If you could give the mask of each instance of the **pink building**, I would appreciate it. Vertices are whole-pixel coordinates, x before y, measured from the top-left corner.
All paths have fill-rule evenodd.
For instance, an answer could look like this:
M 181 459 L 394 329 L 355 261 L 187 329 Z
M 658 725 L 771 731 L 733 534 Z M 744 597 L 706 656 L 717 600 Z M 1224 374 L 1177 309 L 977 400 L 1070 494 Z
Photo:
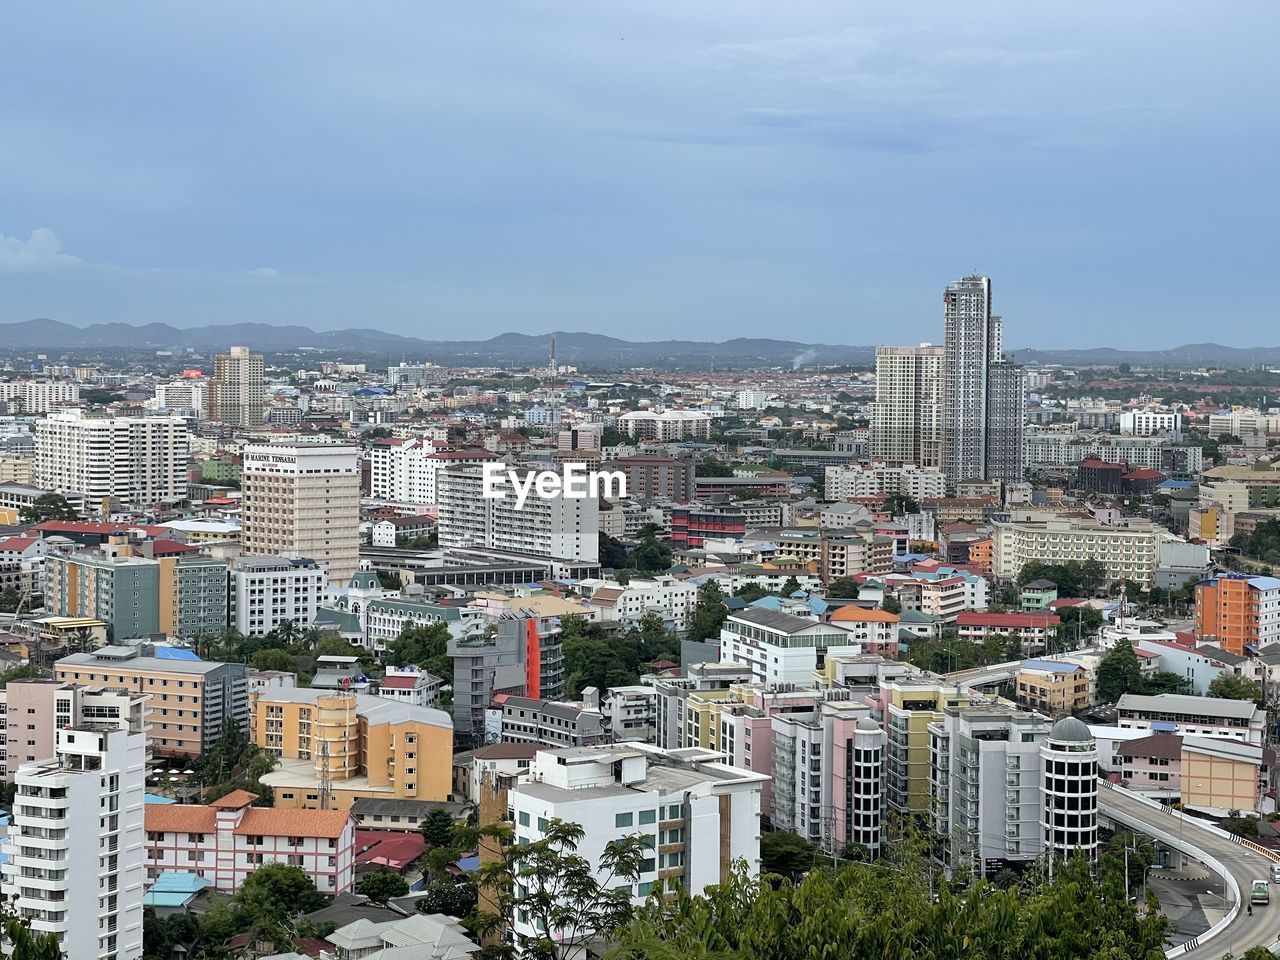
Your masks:
M 240 789 L 208 805 L 146 804 L 145 812 L 147 880 L 154 880 L 163 871 L 191 872 L 210 880 L 214 888 L 223 892 L 236 892 L 248 875 L 267 863 L 284 863 L 302 868 L 321 893 L 336 894 L 352 888 L 355 857 L 355 827 L 347 811 L 253 807 L 256 795 Z
M 1157 733 L 1150 736 L 1118 743 L 1115 749 L 1115 771 L 1129 789 L 1150 796 L 1181 796 L 1181 769 L 1182 737 L 1176 734 Z
M 128 716 L 132 705 L 147 699 L 142 695 L 96 687 L 79 686 L 51 679 L 14 680 L 0 690 L 0 773 L 6 783 L 14 782 L 14 774 L 21 764 L 54 758 L 57 731 L 83 722 L 112 722 Z

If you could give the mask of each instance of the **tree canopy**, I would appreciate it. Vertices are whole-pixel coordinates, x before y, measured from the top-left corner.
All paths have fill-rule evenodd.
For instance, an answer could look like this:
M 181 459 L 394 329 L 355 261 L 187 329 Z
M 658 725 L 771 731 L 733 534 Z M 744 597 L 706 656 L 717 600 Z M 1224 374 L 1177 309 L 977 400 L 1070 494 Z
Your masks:
M 400 874 L 388 869 L 384 869 L 362 874 L 357 886 L 357 892 L 365 896 L 373 903 L 384 904 L 391 899 L 404 896 L 410 892 L 409 884 Z
M 1257 682 L 1237 674 L 1224 672 L 1220 674 L 1211 681 L 1208 688 L 1209 696 L 1227 699 L 1260 701 L 1262 695 L 1260 686 Z
M 679 660 L 679 641 L 656 613 L 650 612 L 642 617 L 636 629 L 620 635 L 609 633 L 600 623 L 589 623 L 582 616 L 572 615 L 561 618 L 561 631 L 568 697 L 579 697 L 584 687 L 593 686 L 602 692 L 608 687 L 635 684 L 648 664 L 658 660 Z
M 859 595 L 859 586 L 856 580 L 850 577 L 841 577 L 833 580 L 825 587 L 825 597 L 832 599 L 857 599 Z
M 693 641 L 702 641 L 719 637 L 721 627 L 727 616 L 723 592 L 718 582 L 713 579 L 708 579 L 698 589 L 696 604 L 688 619 L 685 637 Z
M 66 498 L 59 494 L 50 492 L 39 495 L 30 505 L 22 507 L 19 512 L 19 522 L 26 524 L 35 524 L 51 520 L 62 520 L 67 521 L 79 519 L 79 514 L 70 505 Z

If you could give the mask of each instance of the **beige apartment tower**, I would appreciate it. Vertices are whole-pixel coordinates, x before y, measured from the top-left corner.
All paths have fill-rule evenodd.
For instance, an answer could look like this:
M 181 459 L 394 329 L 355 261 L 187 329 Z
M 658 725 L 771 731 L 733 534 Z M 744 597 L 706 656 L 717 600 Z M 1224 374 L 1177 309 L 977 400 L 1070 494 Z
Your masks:
M 893 464 L 913 463 L 921 467 L 940 468 L 942 455 L 940 431 L 943 347 L 924 344 L 918 347 L 902 346 L 882 346 L 876 348 L 876 390 L 871 428 L 871 456 Z
M 245 447 L 242 476 L 242 537 L 244 553 L 251 556 L 308 557 L 325 567 L 330 585 L 345 584 L 358 568 L 360 485 L 357 447 L 319 444 L 251 444 Z
M 228 354 L 215 355 L 213 375 L 209 383 L 207 398 L 207 419 L 243 427 L 261 426 L 264 422 L 265 381 L 263 355 L 250 353 L 249 348 L 242 346 L 232 346 Z

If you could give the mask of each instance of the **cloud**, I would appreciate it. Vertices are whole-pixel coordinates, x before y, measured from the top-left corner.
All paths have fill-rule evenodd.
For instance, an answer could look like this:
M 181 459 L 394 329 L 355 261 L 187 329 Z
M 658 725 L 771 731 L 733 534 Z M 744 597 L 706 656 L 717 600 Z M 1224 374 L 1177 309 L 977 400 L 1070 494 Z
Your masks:
M 249 277 L 263 279 L 275 279 L 281 277 L 281 273 L 277 269 L 270 267 L 260 267 L 244 271 L 245 275 Z
M 19 238 L 0 234 L 0 269 L 11 270 L 42 270 L 56 267 L 83 264 L 81 258 L 62 252 L 60 242 L 56 234 L 48 228 L 41 227 L 33 230 L 28 240 L 24 241 Z

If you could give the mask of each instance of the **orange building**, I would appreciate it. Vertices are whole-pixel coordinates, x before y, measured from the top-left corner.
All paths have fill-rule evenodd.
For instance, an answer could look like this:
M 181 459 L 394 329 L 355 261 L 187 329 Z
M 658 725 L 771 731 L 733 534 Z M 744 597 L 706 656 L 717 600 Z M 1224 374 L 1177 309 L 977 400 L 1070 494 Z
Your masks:
M 1245 646 L 1259 646 L 1280 640 L 1280 579 L 1270 577 L 1225 574 L 1197 583 L 1195 590 L 1195 631 L 1197 638 L 1213 641 L 1229 652 L 1243 656 Z
M 349 809 L 359 797 L 445 801 L 451 792 L 453 727 L 448 713 L 371 695 L 298 688 L 270 688 L 251 695 L 251 737 L 256 744 L 280 760 L 278 768 L 260 779 L 274 791 L 275 807 Z

